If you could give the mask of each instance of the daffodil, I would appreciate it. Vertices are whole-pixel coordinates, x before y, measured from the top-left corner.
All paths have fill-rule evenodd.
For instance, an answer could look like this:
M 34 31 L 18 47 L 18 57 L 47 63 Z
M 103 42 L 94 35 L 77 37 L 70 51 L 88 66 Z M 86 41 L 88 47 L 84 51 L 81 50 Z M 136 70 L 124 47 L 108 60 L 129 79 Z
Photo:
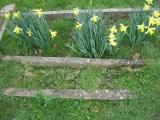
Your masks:
M 155 11 L 157 10 L 153 11 L 152 15 L 155 17 L 159 17 L 160 15 L 159 11 Z
M 40 17 L 43 16 L 44 12 L 43 13 L 42 9 L 35 9 L 31 11 L 36 12 L 34 13 Z
M 11 15 L 10 12 L 8 12 L 5 14 L 5 18 L 8 19 L 9 19 Z
M 115 47 L 116 45 L 117 47 L 117 42 L 114 40 L 110 40 L 110 44 Z
M 30 38 L 33 34 L 31 30 L 27 31 L 27 33 Z
M 116 37 L 117 36 L 113 33 L 110 33 L 108 37 L 110 39 L 115 39 Z
M 51 37 L 53 38 L 57 36 L 57 31 L 54 31 L 50 30 Z
M 152 16 L 153 17 L 149 17 L 149 27 L 151 25 L 155 25 L 156 23 L 156 19 Z
M 156 29 L 154 28 L 147 27 L 147 32 L 146 30 L 145 34 L 153 35 L 154 34 Z
M 92 22 L 96 23 L 100 18 L 97 16 L 93 15 L 93 17 L 91 19 Z
M 75 28 L 78 29 L 80 29 L 82 26 L 83 25 L 79 22 L 76 22 Z
M 73 13 L 76 17 L 77 16 L 79 15 L 79 11 L 80 11 L 78 7 L 77 8 L 73 8 Z
M 21 15 L 19 11 L 14 13 L 13 14 L 13 19 L 17 18 L 18 19 L 19 19 Z
M 157 18 L 155 21 L 157 26 L 159 26 L 160 24 L 160 18 Z
M 149 5 L 153 4 L 153 0 L 146 0 L 147 4 Z
M 122 24 L 120 24 L 120 31 L 126 33 L 128 26 L 126 26 Z
M 146 4 L 144 4 L 144 8 L 143 9 L 144 11 L 148 11 L 151 10 L 151 6 Z
M 138 25 L 138 30 L 139 28 L 140 32 L 144 32 L 146 27 L 144 24 L 144 23 L 140 25 Z
M 117 30 L 116 26 L 113 26 L 110 30 L 111 33 L 116 33 L 117 31 Z
M 15 34 L 20 34 L 22 30 L 20 27 L 16 26 L 13 32 L 17 33 Z

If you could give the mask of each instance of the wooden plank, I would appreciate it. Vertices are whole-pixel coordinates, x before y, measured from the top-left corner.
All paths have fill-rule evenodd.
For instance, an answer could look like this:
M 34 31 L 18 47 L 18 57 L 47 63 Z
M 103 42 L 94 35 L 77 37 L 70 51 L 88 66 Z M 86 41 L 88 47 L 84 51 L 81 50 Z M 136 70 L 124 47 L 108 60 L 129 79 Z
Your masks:
M 0 11 L 0 15 L 4 16 L 7 12 L 9 12 L 13 13 L 14 12 L 16 7 L 15 8 L 15 4 L 11 4 L 4 6 Z
M 72 89 L 47 89 L 31 90 L 15 88 L 9 88 L 5 90 L 4 91 L 4 95 L 10 96 L 25 97 L 35 97 L 40 94 L 41 95 L 53 97 L 58 98 L 64 98 L 75 99 L 79 99 L 96 100 L 116 100 L 131 99 L 133 98 L 133 94 L 130 91 L 126 90 L 98 90 L 91 92 L 82 90 Z
M 80 67 L 86 67 L 90 66 L 103 67 L 129 67 L 127 66 L 134 67 L 143 67 L 145 64 L 143 60 L 136 60 L 118 59 L 103 59 L 87 58 L 69 57 L 47 57 L 29 56 L 1 56 L 0 59 L 6 61 L 16 61 L 21 63 L 24 64 L 38 65 L 43 66 L 63 66 Z
M 0 41 L 1 41 L 6 28 L 8 20 L 6 19 L 5 19 L 0 30 Z
M 110 8 L 108 9 L 95 9 L 94 12 L 100 12 L 106 16 L 109 16 L 122 17 L 126 16 L 131 13 L 138 11 L 140 11 L 140 9 L 128 8 Z M 53 20 L 54 19 L 65 18 L 69 19 L 67 18 L 71 18 L 72 20 L 73 16 L 73 10 L 65 10 L 63 11 L 48 11 L 44 13 L 47 19 Z M 80 10 L 80 13 L 84 13 L 84 14 L 88 13 L 89 10 Z

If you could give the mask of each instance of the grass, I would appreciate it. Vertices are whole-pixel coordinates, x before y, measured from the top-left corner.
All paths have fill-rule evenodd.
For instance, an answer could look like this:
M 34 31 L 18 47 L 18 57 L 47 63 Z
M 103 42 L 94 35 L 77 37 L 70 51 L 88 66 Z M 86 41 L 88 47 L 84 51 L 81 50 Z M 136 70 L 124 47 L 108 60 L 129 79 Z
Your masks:
M 28 1 L 22 0 L 1 0 L 0 7 L 0 8 L 8 4 L 15 3 L 18 8 L 18 9 L 22 10 L 23 9 L 29 9 L 42 8 L 43 10 L 47 10 L 64 9 L 71 9 L 75 7 L 78 7 L 83 9 L 86 8 L 91 8 L 91 6 L 89 0 L 59 0 L 61 1 L 55 0 L 44 0 L 44 2 L 41 1 L 43 0 L 26 0 Z M 141 1 L 137 0 L 118 0 L 120 1 L 115 0 L 109 1 L 111 0 L 92 0 L 92 7 L 97 8 L 101 8 L 118 7 L 129 7 L 142 6 L 144 1 L 142 0 Z
M 111 101 L 97 101 L 65 99 L 56 99 L 52 97 L 38 95 L 34 98 L 29 98 L 11 97 L 5 96 L 0 92 L 0 120 L 8 120 L 12 119 L 17 120 L 89 120 L 159 120 L 160 116 L 160 81 L 159 77 L 160 71 L 160 65 L 159 42 L 157 37 L 153 42 L 146 43 L 138 47 L 132 47 L 128 46 L 125 40 L 122 47 L 114 58 L 131 58 L 131 55 L 137 52 L 141 54 L 141 58 L 146 59 L 147 66 L 139 69 L 123 68 L 117 68 L 113 69 L 90 67 L 81 69 L 64 67 L 40 67 L 20 64 L 15 62 L 8 62 L 0 61 L 0 91 L 8 87 L 14 87 L 30 89 L 37 88 L 35 89 L 46 88 L 62 88 L 83 89 L 91 91 L 98 89 L 130 89 L 136 96 L 134 100 Z M 70 1 L 62 0 L 58 1 L 48 0 L 41 2 L 41 0 L 11 0 L 1 0 L 0 7 L 10 3 L 15 3 L 19 10 L 26 9 L 41 8 L 45 10 L 66 9 L 72 9 L 73 7 L 90 8 L 89 1 L 83 0 L 68 0 Z M 73 25 L 72 21 L 62 19 L 49 23 L 51 28 L 57 30 L 59 34 L 55 39 L 53 48 L 55 49 L 52 56 L 77 56 L 69 50 L 64 44 L 70 42 L 71 38 L 70 32 L 72 31 Z M 19 55 L 25 55 L 26 53 L 24 47 L 22 51 L 22 45 L 15 39 L 9 36 L 5 33 L 3 40 L 0 44 L 0 54 Z M 93 0 L 93 4 L 92 7 L 97 8 L 99 7 L 103 8 L 112 7 L 135 7 L 143 4 L 143 1 L 135 0 L 111 0 Z M 105 57 L 110 58 L 110 55 Z
M 13 62 L 0 62 L 0 88 L 1 90 L 8 87 L 12 87 L 27 88 L 27 89 L 36 88 L 74 88 L 92 90 L 99 88 L 104 89 L 120 89 L 118 88 L 128 89 L 132 90 L 136 95 L 136 98 L 132 100 L 116 101 L 94 101 L 80 100 L 60 99 L 56 99 L 51 97 L 43 96 L 38 96 L 34 98 L 28 98 L 8 97 L 1 94 L 0 97 L 0 117 L 2 120 L 9 119 L 24 120 L 22 119 L 41 120 L 45 119 L 48 120 L 52 119 L 69 120 L 73 119 L 82 120 L 90 119 L 95 120 L 99 119 L 102 120 L 106 119 L 119 120 L 135 119 L 139 120 L 152 120 L 150 119 L 158 120 L 160 116 L 160 109 L 158 106 L 160 103 L 160 87 L 159 89 L 160 83 L 159 79 L 160 69 L 160 61 L 149 60 L 147 61 L 148 65 L 146 67 L 139 69 L 121 68 L 113 69 L 91 68 L 77 69 L 61 67 L 61 68 L 26 66 Z

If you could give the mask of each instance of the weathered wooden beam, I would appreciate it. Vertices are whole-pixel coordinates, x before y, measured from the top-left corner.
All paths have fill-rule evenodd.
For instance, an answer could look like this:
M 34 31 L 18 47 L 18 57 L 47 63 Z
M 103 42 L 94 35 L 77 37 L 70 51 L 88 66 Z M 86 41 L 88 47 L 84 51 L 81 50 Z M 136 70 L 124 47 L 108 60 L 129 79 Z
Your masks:
M 75 99 L 79 99 L 96 100 L 116 100 L 131 99 L 133 98 L 133 94 L 128 90 L 98 90 L 91 92 L 82 90 L 72 89 L 47 89 L 31 90 L 23 89 L 13 88 L 9 88 L 5 90 L 4 91 L 4 95 L 10 96 L 25 97 L 35 97 L 40 94 L 43 95 L 58 98 L 64 98 Z
M 126 66 L 135 67 L 141 67 L 145 65 L 144 61 L 142 60 L 136 60 L 118 59 L 103 59 L 87 58 L 69 57 L 47 57 L 29 56 L 1 56 L 0 60 L 11 61 L 17 61 L 23 64 L 39 65 L 42 66 L 63 66 L 80 67 L 86 67 L 90 66 L 103 67 L 128 67 Z
M 11 12 L 10 13 L 14 12 L 16 7 L 15 8 L 15 4 L 11 4 L 4 6 L 0 11 L 0 15 L 4 16 L 7 12 Z
M 15 11 L 15 4 L 9 4 L 11 5 L 7 5 L 0 10 L 0 16 L 3 16 L 4 17 L 7 12 L 10 12 L 11 13 Z M 6 28 L 8 20 L 6 19 L 5 19 L 2 24 L 2 26 L 0 26 L 0 41 L 1 41 Z
M 8 20 L 4 20 L 2 24 L 2 26 L 0 26 L 1 27 L 0 30 L 0 41 L 1 41 L 6 28 Z
M 124 17 L 128 16 L 128 14 L 135 12 L 140 11 L 140 9 L 128 8 L 111 8 L 107 9 L 96 9 L 92 11 L 96 12 L 100 12 L 106 16 L 122 17 Z M 74 18 L 73 14 L 73 10 L 66 10 L 62 11 L 48 11 L 44 13 L 46 18 L 51 20 L 55 19 L 64 18 L 68 18 L 66 19 L 70 18 L 70 19 Z M 87 13 L 92 10 L 80 10 L 80 13 L 86 14 Z

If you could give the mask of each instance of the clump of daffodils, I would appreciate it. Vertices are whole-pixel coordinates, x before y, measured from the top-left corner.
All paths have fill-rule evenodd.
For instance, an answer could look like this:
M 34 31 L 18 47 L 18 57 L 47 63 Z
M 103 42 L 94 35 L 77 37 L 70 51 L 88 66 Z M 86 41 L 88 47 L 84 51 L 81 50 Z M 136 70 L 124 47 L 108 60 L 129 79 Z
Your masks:
M 110 30 L 109 28 L 110 33 L 108 37 L 110 39 L 108 39 L 111 45 L 113 46 L 117 46 L 117 44 L 116 40 L 117 40 L 116 36 L 117 30 L 116 26 L 113 26 Z

